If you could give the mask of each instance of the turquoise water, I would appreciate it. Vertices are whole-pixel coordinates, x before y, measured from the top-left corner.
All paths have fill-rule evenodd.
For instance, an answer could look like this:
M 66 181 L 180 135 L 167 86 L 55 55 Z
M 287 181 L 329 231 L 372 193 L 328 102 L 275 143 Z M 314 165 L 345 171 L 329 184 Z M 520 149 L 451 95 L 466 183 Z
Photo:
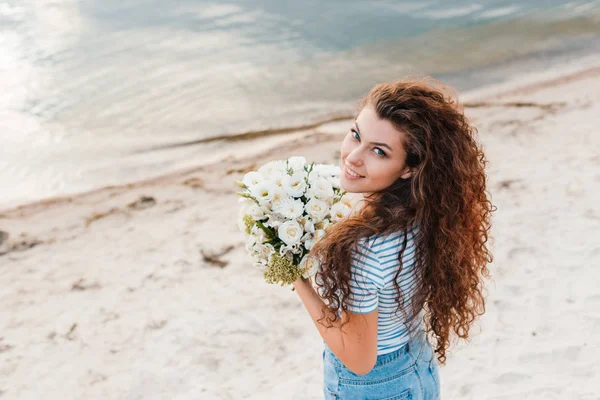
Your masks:
M 152 176 L 201 162 L 209 152 L 214 155 L 223 144 L 185 145 L 202 139 L 305 124 L 352 112 L 355 101 L 375 83 L 414 74 L 430 74 L 463 90 L 506 78 L 524 65 L 551 65 L 551 61 L 600 50 L 600 1 L 425 1 L 420 2 L 364 1 L 227 1 L 211 2 L 195 0 L 0 0 L 0 208 L 28 201 Z

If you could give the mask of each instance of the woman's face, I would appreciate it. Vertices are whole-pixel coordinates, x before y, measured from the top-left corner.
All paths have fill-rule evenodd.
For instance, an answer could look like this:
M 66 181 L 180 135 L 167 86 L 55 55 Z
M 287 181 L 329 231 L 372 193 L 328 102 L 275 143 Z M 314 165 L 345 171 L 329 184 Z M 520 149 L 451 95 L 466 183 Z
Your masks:
M 375 109 L 368 104 L 361 111 L 354 122 L 349 132 L 344 139 L 341 146 L 341 186 L 348 193 L 362 193 L 366 195 L 383 190 L 388 187 L 400 177 L 404 179 L 410 177 L 411 171 L 405 164 L 406 154 L 403 146 L 405 133 L 395 128 L 390 121 L 381 119 L 377 115 Z M 355 172 L 359 177 L 351 176 Z

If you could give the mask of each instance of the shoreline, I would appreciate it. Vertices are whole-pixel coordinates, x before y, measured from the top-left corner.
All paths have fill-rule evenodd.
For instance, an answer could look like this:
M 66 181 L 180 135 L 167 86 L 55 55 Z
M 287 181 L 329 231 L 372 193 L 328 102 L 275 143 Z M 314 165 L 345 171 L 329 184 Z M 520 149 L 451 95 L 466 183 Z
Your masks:
M 226 145 L 236 142 L 255 146 L 251 150 L 244 146 L 244 150 L 251 152 L 244 156 L 231 154 L 225 155 L 220 159 L 176 170 L 171 172 L 137 180 L 103 186 L 93 189 L 75 193 L 49 197 L 6 207 L 0 209 L 0 219 L 5 218 L 19 212 L 24 212 L 54 205 L 69 203 L 105 192 L 121 191 L 164 183 L 173 179 L 178 179 L 187 175 L 222 164 L 228 161 L 242 162 L 254 157 L 265 158 L 265 154 L 281 145 L 289 145 L 300 140 L 305 135 L 317 135 L 324 132 L 320 129 L 324 127 L 327 133 L 328 126 L 346 123 L 350 123 L 352 116 L 338 114 L 322 120 L 302 126 L 263 130 L 254 132 L 247 132 L 235 135 L 211 138 L 163 146 L 160 148 L 171 148 L 200 143 L 221 141 Z M 530 73 L 520 77 L 515 77 L 499 84 L 491 84 L 463 93 L 459 93 L 459 98 L 466 111 L 471 108 L 486 106 L 494 106 L 493 101 L 498 101 L 505 97 L 513 96 L 550 87 L 563 85 L 570 82 L 600 75 L 600 57 L 593 55 L 580 60 L 571 62 L 566 65 L 561 65 L 559 71 L 555 72 Z M 270 145 L 268 141 L 274 141 L 275 145 Z

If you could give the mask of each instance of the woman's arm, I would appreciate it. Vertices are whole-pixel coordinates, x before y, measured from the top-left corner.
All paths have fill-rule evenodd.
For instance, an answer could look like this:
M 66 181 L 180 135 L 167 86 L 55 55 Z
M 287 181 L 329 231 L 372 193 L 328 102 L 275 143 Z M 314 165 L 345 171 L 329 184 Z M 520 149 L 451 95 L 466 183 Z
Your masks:
M 359 375 L 364 375 L 371 371 L 377 360 L 378 309 L 368 314 L 358 314 L 350 312 L 342 312 L 342 318 L 345 324 L 342 332 L 340 328 L 342 321 L 336 321 L 330 329 L 317 321 L 322 315 L 323 311 L 333 317 L 333 311 L 329 309 L 311 285 L 310 281 L 299 278 L 293 285 L 323 339 L 330 349 L 345 366 L 353 372 Z

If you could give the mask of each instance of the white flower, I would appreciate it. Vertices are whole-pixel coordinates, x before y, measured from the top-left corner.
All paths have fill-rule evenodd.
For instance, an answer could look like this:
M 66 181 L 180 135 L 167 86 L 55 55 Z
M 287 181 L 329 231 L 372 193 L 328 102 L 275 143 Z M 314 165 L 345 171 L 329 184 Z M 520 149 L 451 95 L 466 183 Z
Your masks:
M 240 210 L 241 219 L 245 215 L 251 215 L 254 220 L 258 220 L 264 218 L 265 214 L 264 210 L 253 201 L 248 199 L 242 199 L 246 201 L 243 201 Z
M 333 204 L 333 205 L 330 212 L 332 221 L 337 222 L 346 217 L 350 214 L 351 209 L 345 204 L 341 202 L 340 202 Z
M 307 191 L 308 197 L 316 197 L 320 199 L 325 200 L 331 198 L 334 194 L 333 188 L 331 183 L 327 179 L 319 177 L 315 178 L 311 176 L 309 179 L 310 187 Z
M 324 164 L 315 164 L 311 173 L 311 174 L 315 172 L 319 175 L 324 176 L 322 175 L 331 176 L 335 176 L 339 177 L 341 174 L 341 169 L 340 167 L 336 165 Z
M 251 172 L 246 173 L 243 178 L 242 181 L 247 188 L 250 189 L 254 186 L 261 182 L 265 180 L 265 179 L 264 175 L 259 172 L 255 171 L 251 171 Z
M 306 187 L 305 174 L 299 173 L 295 173 L 292 175 L 285 175 L 282 181 L 284 190 L 291 196 L 296 197 L 301 197 L 305 193 Z
M 308 254 L 304 256 L 299 265 L 299 268 L 302 272 L 302 277 L 307 279 L 311 276 L 317 275 L 316 274 L 320 268 L 320 264 L 317 258 Z
M 284 177 L 289 176 L 283 171 L 274 170 L 269 176 L 269 179 L 273 181 L 276 186 L 283 189 L 284 185 Z
M 301 171 L 304 171 L 304 165 L 306 164 L 306 160 L 304 157 L 298 156 L 293 156 L 295 157 L 291 157 L 287 160 L 288 162 L 288 168 L 292 169 L 292 170 L 294 174 Z
M 270 218 L 265 222 L 264 223 L 265 226 L 270 227 L 276 230 L 277 230 L 282 223 L 286 221 L 286 219 L 276 214 L 271 214 L 267 217 Z
M 278 236 L 286 245 L 291 246 L 297 244 L 300 240 L 304 232 L 302 228 L 298 222 L 294 220 L 283 222 L 278 228 Z
M 285 245 L 281 246 L 280 251 L 280 255 L 283 256 L 289 256 L 290 255 L 297 254 L 301 253 L 300 245 L 298 242 L 296 245 L 288 246 Z
M 314 238 L 313 239 L 315 243 L 322 239 L 325 236 L 326 232 L 324 229 L 318 229 L 320 230 L 316 230 L 314 234 Z
M 271 161 L 258 168 L 258 171 L 266 177 L 281 175 L 285 173 L 285 161 L 281 160 L 274 160 L 276 161 Z
M 264 210 L 255 203 L 253 203 L 250 207 L 247 214 L 251 215 L 254 220 L 258 220 L 262 219 L 265 215 L 265 214 Z
M 352 195 L 348 193 L 345 193 L 340 200 L 340 203 L 342 203 L 346 205 L 350 208 L 352 209 L 357 205 L 360 200 L 361 196 L 356 195 Z
M 306 239 L 304 242 L 304 247 L 308 250 L 310 251 L 313 248 L 315 243 L 316 243 L 314 239 Z
M 304 229 L 305 231 L 310 233 L 314 233 L 315 229 L 314 223 L 311 220 L 307 219 L 306 220 L 304 223 Z
M 317 222 L 322 220 L 327 215 L 329 211 L 329 207 L 327 203 L 323 201 L 316 198 L 312 198 L 306 205 L 306 210 L 308 214 L 313 220 Z
M 340 177 L 338 176 L 331 176 L 333 177 L 328 177 L 327 180 L 332 186 L 332 187 L 336 189 L 340 189 L 341 188 L 341 184 Z
M 269 244 L 264 244 L 260 243 L 255 245 L 253 251 L 256 258 L 267 260 L 269 256 L 275 252 L 275 250 L 273 246 Z
M 255 224 L 251 229 L 251 237 L 255 237 L 253 239 L 255 243 L 260 243 L 264 242 L 267 238 L 266 234 L 259 226 Z
M 273 199 L 275 193 L 276 187 L 271 181 L 262 181 L 250 188 L 251 194 L 262 204 L 269 202 Z
M 277 206 L 274 206 L 274 211 L 279 213 L 286 218 L 291 220 L 300 217 L 304 212 L 304 205 L 302 201 L 297 199 L 285 198 L 278 203 Z
M 279 207 L 281 202 L 290 199 L 290 197 L 282 187 L 280 187 L 276 186 L 274 190 L 273 197 L 271 200 L 271 209 L 274 211 Z

